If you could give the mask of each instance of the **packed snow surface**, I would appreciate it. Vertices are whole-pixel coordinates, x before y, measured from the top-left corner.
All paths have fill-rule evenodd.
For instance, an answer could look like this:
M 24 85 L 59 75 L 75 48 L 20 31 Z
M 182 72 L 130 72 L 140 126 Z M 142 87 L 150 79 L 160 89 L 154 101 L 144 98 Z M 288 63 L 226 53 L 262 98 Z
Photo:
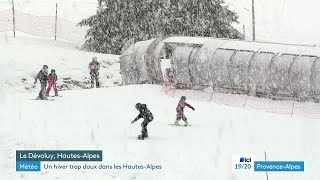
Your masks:
M 318 120 L 295 118 L 252 110 L 247 110 L 204 102 L 187 100 L 196 110 L 185 109 L 185 113 L 189 120 L 191 127 L 182 127 L 168 126 L 175 121 L 175 108 L 179 99 L 161 95 L 161 86 L 153 85 L 137 85 L 95 89 L 64 91 L 61 96 L 53 101 L 39 101 L 29 100 L 35 97 L 37 93 L 6 93 L 2 92 L 0 142 L 1 155 L 0 174 L 1 179 L 90 179 L 94 178 L 105 179 L 210 179 L 265 180 L 265 173 L 235 173 L 231 171 L 231 160 L 232 154 L 253 154 L 256 160 L 264 160 L 264 151 L 267 151 L 267 160 L 300 160 L 305 161 L 305 172 L 297 173 L 269 173 L 269 179 L 294 180 L 318 180 L 320 176 L 318 170 L 320 163 L 320 146 L 318 141 L 320 124 Z M 16 149 L 55 149 L 59 150 L 72 149 L 100 149 L 104 152 L 103 162 L 107 163 L 146 164 L 150 163 L 163 166 L 161 170 L 148 171 L 140 170 L 99 170 L 95 171 L 49 170 L 44 170 L 40 173 L 15 173 L 15 153 Z M 134 106 L 138 102 L 145 103 L 155 116 L 154 120 L 148 125 L 148 129 L 150 138 L 144 141 L 137 140 L 136 136 L 140 133 L 140 126 L 141 120 L 132 125 L 130 123 L 138 113 Z

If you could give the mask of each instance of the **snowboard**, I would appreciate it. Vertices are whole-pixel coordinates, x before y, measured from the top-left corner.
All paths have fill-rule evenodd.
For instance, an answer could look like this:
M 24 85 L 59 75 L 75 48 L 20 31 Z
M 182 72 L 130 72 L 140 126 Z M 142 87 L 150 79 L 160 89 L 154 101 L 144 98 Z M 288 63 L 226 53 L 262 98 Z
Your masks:
M 177 125 L 173 123 L 168 125 L 177 126 L 184 126 L 182 127 L 193 126 L 190 124 L 186 125 L 188 126 L 184 125 Z
M 147 139 L 149 137 L 142 138 L 142 135 L 138 135 L 137 139 L 142 140 Z
M 63 97 L 60 95 L 58 96 L 50 96 L 53 97 Z

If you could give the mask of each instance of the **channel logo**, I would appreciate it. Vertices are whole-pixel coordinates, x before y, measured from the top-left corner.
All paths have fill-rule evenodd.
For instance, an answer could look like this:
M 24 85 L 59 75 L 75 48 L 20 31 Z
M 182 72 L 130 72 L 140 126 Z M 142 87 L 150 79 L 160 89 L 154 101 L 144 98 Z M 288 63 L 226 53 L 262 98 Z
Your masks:
M 232 171 L 241 172 L 253 172 L 254 170 L 254 156 L 249 154 L 236 154 L 232 155 Z
M 240 157 L 240 162 L 243 163 L 248 163 L 252 162 L 251 157 Z

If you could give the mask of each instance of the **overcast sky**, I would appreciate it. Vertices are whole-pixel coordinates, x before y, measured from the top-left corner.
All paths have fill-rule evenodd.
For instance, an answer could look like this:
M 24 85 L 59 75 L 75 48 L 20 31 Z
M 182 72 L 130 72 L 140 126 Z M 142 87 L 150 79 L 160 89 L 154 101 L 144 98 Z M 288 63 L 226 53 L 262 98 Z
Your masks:
M 319 9 L 320 5 L 320 0 L 255 0 L 256 31 L 256 39 L 261 40 L 292 43 L 309 44 L 320 44 L 320 21 L 317 19 L 320 18 L 320 13 Z M 226 0 L 226 4 L 230 3 L 230 8 L 234 9 L 240 15 L 240 24 L 237 26 L 240 30 L 242 25 L 245 25 L 247 38 L 251 39 L 252 35 L 251 16 L 251 4 L 252 0 Z

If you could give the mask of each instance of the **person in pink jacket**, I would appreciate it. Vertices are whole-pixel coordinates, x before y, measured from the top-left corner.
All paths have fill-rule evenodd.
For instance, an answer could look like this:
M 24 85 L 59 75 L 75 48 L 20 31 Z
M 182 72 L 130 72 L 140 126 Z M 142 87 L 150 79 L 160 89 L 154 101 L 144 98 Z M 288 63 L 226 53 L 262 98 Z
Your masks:
M 189 107 L 190 108 L 194 111 L 195 109 L 194 107 L 187 103 L 186 102 L 186 96 L 182 96 L 180 100 L 176 109 L 177 114 L 176 117 L 175 125 L 179 126 L 179 121 L 181 118 L 184 122 L 186 127 L 187 125 L 188 127 L 188 123 L 187 118 L 184 114 L 184 110 L 185 106 Z
M 48 83 L 49 85 L 46 91 L 46 96 L 49 96 L 49 94 L 51 90 L 52 87 L 54 90 L 55 96 L 58 96 L 58 92 L 56 84 L 57 78 L 57 76 L 54 69 L 52 69 L 51 72 L 48 77 Z

